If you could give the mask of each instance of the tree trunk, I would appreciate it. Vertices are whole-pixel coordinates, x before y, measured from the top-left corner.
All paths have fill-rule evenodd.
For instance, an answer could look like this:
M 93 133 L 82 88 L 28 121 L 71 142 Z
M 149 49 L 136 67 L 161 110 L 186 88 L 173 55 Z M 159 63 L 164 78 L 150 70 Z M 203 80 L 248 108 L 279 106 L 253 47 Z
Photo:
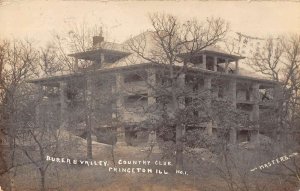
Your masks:
M 182 140 L 183 126 L 180 124 L 176 124 L 176 168 L 177 170 L 181 170 L 183 167 L 183 147 Z M 170 64 L 170 76 L 172 80 L 172 103 L 175 113 L 179 110 L 179 99 L 178 99 L 176 94 L 177 86 L 179 85 L 177 80 L 175 77 L 172 64 L 171 66 Z
M 176 169 L 178 170 L 182 170 L 183 168 L 183 144 L 181 139 L 182 139 L 183 126 L 179 124 L 177 124 L 176 129 Z
M 0 150 L 0 170 L 1 168 L 0 179 L 1 184 L 0 186 L 2 186 L 3 190 L 11 190 L 11 184 L 10 186 L 11 179 L 9 171 L 7 164 L 6 157 L 8 155 L 5 155 L 4 151 Z
M 88 159 L 92 159 L 93 158 L 92 153 L 92 139 L 91 124 L 91 120 L 89 115 L 87 118 L 87 132 L 86 136 L 87 144 L 87 157 Z
M 92 159 L 92 126 L 93 108 L 94 110 L 93 103 L 93 88 L 92 79 L 89 77 L 87 77 L 86 82 L 86 89 L 85 93 L 86 107 L 87 111 L 86 112 L 86 131 L 87 149 L 87 157 L 88 159 Z
M 45 177 L 46 173 L 45 170 L 41 169 L 39 169 L 41 177 L 40 182 L 41 180 L 40 184 L 41 182 L 41 186 L 40 190 L 42 191 L 46 191 L 45 182 Z

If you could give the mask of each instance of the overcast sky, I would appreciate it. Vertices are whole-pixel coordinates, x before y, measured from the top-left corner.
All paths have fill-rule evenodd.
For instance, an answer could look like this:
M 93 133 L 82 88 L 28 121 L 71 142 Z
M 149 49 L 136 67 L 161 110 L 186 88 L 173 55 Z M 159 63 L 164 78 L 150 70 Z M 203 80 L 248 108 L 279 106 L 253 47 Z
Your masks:
M 147 14 L 153 12 L 162 12 L 174 14 L 181 19 L 186 19 L 195 17 L 201 20 L 211 16 L 222 17 L 230 23 L 232 31 L 245 33 L 249 35 L 258 36 L 276 35 L 283 33 L 300 33 L 300 2 L 280 2 L 276 1 L 272 2 L 226 1 L 214 1 L 210 2 L 204 1 L 157 1 L 145 2 L 129 1 L 119 2 L 113 1 L 109 2 L 91 1 L 17 1 L 13 1 L 5 2 L 0 5 L 0 34 L 2 38 L 10 37 L 17 38 L 22 37 L 33 38 L 42 43 L 46 42 L 53 32 L 67 31 L 70 27 L 70 23 L 80 23 L 85 22 L 91 25 L 97 24 L 104 25 L 104 34 L 107 39 L 112 41 L 121 42 L 125 40 L 132 35 L 135 35 L 150 28 Z

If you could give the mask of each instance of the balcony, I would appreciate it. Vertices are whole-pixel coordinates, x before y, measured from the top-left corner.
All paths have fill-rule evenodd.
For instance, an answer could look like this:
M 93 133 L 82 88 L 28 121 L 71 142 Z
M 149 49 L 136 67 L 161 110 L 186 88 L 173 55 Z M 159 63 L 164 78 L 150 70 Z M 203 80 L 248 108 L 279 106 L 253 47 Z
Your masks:
M 134 82 L 130 82 L 124 83 L 124 87 L 123 88 L 125 92 L 130 93 L 147 93 L 148 87 L 147 83 L 144 81 L 136 81 Z

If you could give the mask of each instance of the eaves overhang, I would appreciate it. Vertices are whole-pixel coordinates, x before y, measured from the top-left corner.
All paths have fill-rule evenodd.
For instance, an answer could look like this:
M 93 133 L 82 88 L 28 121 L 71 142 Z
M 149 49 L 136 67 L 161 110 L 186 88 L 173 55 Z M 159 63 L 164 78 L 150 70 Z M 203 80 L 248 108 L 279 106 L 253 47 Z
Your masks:
M 37 79 L 29 80 L 26 82 L 30 83 L 41 84 L 46 83 L 51 81 L 53 82 L 57 82 L 61 81 L 70 80 L 73 78 L 77 78 L 102 74 L 116 73 L 129 72 L 133 70 L 140 70 L 144 69 L 153 68 L 161 69 L 169 66 L 165 65 L 152 63 L 142 63 L 140 64 L 130 65 L 111 68 L 102 68 L 94 70 L 86 71 L 88 70 L 78 70 L 80 71 L 74 73 L 57 76 L 46 77 Z M 218 72 L 204 69 L 196 67 L 185 67 L 184 70 L 187 73 L 201 74 L 205 76 L 219 77 L 223 79 L 233 79 L 250 81 L 259 83 L 263 83 L 271 85 L 278 85 L 280 84 L 276 81 L 267 79 L 248 76 L 236 74 L 222 72 Z M 182 66 L 172 66 L 177 70 L 183 70 Z
M 122 58 L 127 56 L 131 54 L 131 53 L 123 51 L 117 50 L 108 49 L 102 48 L 97 48 L 99 49 L 86 50 L 88 51 L 73 53 L 74 54 L 70 54 L 67 56 L 73 57 L 78 59 L 89 60 L 93 60 L 91 61 L 97 60 L 101 60 L 101 54 L 108 55 L 106 56 L 113 57 L 118 57 Z

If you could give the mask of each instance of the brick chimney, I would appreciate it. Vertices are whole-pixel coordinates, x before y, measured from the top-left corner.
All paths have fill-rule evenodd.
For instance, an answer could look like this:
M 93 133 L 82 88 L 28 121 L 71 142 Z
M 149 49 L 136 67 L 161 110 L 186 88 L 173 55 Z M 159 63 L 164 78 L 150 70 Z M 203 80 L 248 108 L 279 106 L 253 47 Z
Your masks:
M 93 45 L 94 47 L 101 44 L 101 42 L 105 41 L 104 40 L 104 37 L 101 35 L 97 36 L 94 36 L 93 39 Z

